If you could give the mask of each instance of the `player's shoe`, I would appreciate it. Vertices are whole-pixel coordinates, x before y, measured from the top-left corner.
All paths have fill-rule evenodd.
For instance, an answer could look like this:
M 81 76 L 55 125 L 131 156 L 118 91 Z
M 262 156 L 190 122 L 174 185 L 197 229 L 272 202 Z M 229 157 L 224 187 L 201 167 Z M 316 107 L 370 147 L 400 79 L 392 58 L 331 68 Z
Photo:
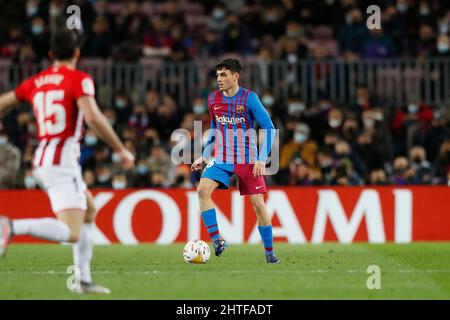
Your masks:
M 0 257 L 4 256 L 6 252 L 12 236 L 12 224 L 10 220 L 6 217 L 4 216 L 0 216 Z
M 111 290 L 107 288 L 93 283 L 81 282 L 80 281 L 80 286 L 75 288 L 71 290 L 73 293 L 82 294 L 110 294 Z
M 273 253 L 271 254 L 266 255 L 266 259 L 267 263 L 272 264 L 276 264 L 280 263 L 280 261 Z
M 225 240 L 221 239 L 217 239 L 213 241 L 213 246 L 215 250 L 215 255 L 218 257 L 229 247 L 229 243 Z

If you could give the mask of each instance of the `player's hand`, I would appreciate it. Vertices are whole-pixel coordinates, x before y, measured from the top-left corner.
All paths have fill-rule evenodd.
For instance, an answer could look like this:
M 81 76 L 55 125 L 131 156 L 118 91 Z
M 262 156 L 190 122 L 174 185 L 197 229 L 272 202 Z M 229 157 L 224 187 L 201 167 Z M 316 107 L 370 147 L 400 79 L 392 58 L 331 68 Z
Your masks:
M 256 161 L 256 162 L 253 168 L 253 176 L 256 178 L 260 176 L 266 175 L 265 174 L 265 163 L 261 161 Z
M 191 171 L 201 170 L 200 169 L 202 168 L 202 164 L 204 160 L 204 159 L 205 158 L 201 157 L 199 158 L 192 163 L 191 167 Z
M 134 167 L 135 161 L 135 157 L 128 149 L 124 148 L 117 152 L 120 158 L 122 163 L 122 167 L 125 169 L 130 169 Z

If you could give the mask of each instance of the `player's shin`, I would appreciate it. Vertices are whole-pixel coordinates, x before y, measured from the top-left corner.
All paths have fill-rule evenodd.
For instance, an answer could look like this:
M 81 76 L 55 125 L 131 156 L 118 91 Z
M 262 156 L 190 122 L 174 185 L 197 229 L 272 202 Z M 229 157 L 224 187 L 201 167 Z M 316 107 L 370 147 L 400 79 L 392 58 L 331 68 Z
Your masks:
M 258 228 L 261 238 L 262 239 L 265 251 L 265 255 L 269 255 L 274 253 L 273 244 L 273 236 L 272 227 L 273 226 L 270 225 L 266 226 L 258 226 Z
M 88 283 L 92 283 L 91 272 L 91 261 L 93 254 L 93 223 L 84 223 L 80 231 L 79 241 L 73 244 L 73 255 L 74 263 L 79 269 L 79 277 L 82 282 Z
M 34 237 L 57 242 L 65 242 L 69 241 L 70 235 L 70 230 L 69 226 L 65 223 L 56 219 L 52 218 L 40 218 L 38 219 L 23 219 L 13 220 L 12 225 L 12 229 L 13 235 L 30 235 Z
M 216 240 L 220 238 L 219 228 L 217 223 L 217 219 L 216 212 L 215 208 L 213 208 L 202 212 L 202 218 L 205 226 L 210 236 L 212 241 Z

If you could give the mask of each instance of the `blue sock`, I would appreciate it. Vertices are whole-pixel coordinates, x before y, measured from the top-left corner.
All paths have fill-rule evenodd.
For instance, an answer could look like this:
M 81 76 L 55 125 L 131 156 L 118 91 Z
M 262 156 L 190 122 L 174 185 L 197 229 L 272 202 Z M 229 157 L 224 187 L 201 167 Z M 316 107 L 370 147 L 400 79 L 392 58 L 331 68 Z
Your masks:
M 204 224 L 205 225 L 210 236 L 213 241 L 220 238 L 220 235 L 218 226 L 217 221 L 216 212 L 215 208 L 213 208 L 202 212 L 202 217 Z
M 270 225 L 268 226 L 258 226 L 258 229 L 260 233 L 264 246 L 266 255 L 273 254 L 273 237 L 272 226 Z

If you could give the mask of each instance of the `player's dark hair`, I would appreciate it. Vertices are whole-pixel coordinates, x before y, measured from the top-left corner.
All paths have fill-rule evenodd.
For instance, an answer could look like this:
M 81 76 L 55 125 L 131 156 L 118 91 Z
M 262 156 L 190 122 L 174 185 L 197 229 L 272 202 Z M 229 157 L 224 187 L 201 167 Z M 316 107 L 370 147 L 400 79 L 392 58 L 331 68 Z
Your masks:
M 75 51 L 79 46 L 77 34 L 73 31 L 69 30 L 66 28 L 62 28 L 52 34 L 51 39 L 50 48 L 53 53 L 56 60 L 67 60 L 72 58 Z
M 242 69 L 242 67 L 238 59 L 226 59 L 222 61 L 218 64 L 216 66 L 216 70 L 226 69 L 231 71 L 233 73 L 240 73 Z

